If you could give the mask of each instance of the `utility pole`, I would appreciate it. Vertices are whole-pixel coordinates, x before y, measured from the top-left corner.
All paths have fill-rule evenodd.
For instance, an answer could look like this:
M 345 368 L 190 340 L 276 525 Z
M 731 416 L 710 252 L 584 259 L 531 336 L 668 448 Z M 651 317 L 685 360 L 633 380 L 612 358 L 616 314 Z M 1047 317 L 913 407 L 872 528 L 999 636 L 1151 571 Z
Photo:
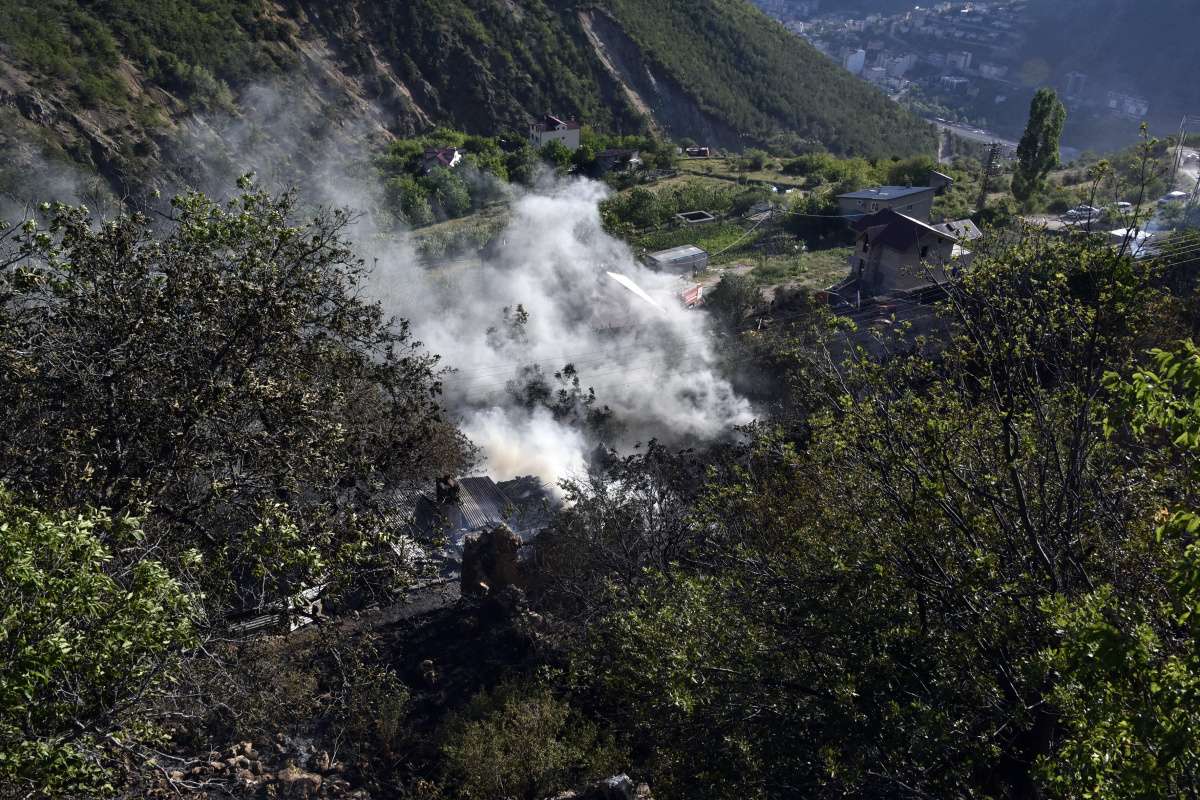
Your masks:
M 1182 160 L 1183 146 L 1184 140 L 1186 133 L 1186 127 L 1189 117 L 1185 114 L 1181 120 L 1177 143 L 1176 152 L 1173 164 L 1169 186 L 1169 190 L 1174 190 L 1178 170 Z
M 990 146 L 989 155 L 983 171 L 981 191 L 977 202 L 976 213 L 980 213 L 984 210 L 989 192 L 992 178 L 998 172 L 999 164 L 998 165 L 1001 146 L 999 142 L 993 142 Z
M 1187 127 L 1195 122 L 1200 118 L 1186 113 L 1182 118 L 1177 142 L 1176 151 L 1171 173 L 1170 184 L 1170 190 L 1174 190 L 1176 186 L 1177 173 L 1183 161 L 1184 146 L 1187 133 Z

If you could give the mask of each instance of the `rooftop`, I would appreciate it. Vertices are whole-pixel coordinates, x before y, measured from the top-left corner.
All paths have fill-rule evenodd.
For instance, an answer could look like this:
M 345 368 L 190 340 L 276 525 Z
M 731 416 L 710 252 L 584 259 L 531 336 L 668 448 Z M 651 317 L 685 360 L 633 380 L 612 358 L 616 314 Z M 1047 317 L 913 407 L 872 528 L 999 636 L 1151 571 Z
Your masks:
M 649 253 L 647 257 L 660 261 L 673 261 L 688 258 L 693 258 L 707 255 L 706 251 L 694 245 L 685 245 L 665 250 Z
M 861 234 L 865 233 L 871 243 L 884 245 L 903 251 L 916 246 L 920 232 L 931 233 L 943 239 L 957 241 L 958 237 L 936 227 L 890 209 L 885 209 L 855 221 L 852 227 Z
M 972 241 L 982 237 L 983 233 L 975 224 L 971 219 L 963 219 L 932 226 L 936 230 L 946 233 L 961 241 Z
M 566 129 L 568 130 L 580 128 L 580 123 L 574 120 L 566 120 L 552 115 L 548 114 L 543 116 L 533 123 L 532 127 L 536 130 L 542 131 Z
M 933 187 L 924 186 L 920 187 L 882 186 L 839 195 L 838 198 L 872 200 L 891 200 L 933 191 Z

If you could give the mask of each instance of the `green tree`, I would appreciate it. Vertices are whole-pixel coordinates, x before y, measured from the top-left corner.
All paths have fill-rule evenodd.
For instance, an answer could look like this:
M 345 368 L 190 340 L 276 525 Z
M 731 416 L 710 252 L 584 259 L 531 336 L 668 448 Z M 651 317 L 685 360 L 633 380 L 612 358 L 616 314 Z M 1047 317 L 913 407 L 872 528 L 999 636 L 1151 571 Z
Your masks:
M 1183 495 L 1173 508 L 1145 508 L 1143 514 L 1159 519 L 1158 537 L 1175 556 L 1166 568 L 1166 591 L 1159 595 L 1129 596 L 1106 584 L 1078 604 L 1057 597 L 1045 607 L 1064 634 L 1062 643 L 1050 652 L 1050 664 L 1064 677 L 1054 697 L 1068 721 L 1068 734 L 1059 753 L 1042 764 L 1053 786 L 1063 797 L 1146 798 L 1176 798 L 1200 793 L 1200 573 L 1200 524 L 1194 480 L 1200 475 L 1200 350 L 1189 340 L 1174 348 L 1153 350 L 1150 363 L 1125 380 L 1111 373 L 1108 382 L 1117 400 L 1110 419 L 1113 435 L 1129 434 L 1149 446 L 1146 466 L 1165 468 L 1164 478 L 1178 484 Z
M 1012 185 L 1013 196 L 1024 205 L 1044 189 L 1045 177 L 1059 164 L 1059 144 L 1066 117 L 1066 109 L 1052 89 L 1043 88 L 1038 90 L 1031 102 L 1029 117 L 1025 131 L 1018 145 L 1017 160 Z
M 177 653 L 192 640 L 191 616 L 196 608 L 162 563 L 148 558 L 127 566 L 114 556 L 114 548 L 144 550 L 144 535 L 136 518 L 93 512 L 44 512 L 17 502 L 8 491 L 0 490 L 0 695 L 0 794 L 77 797 L 100 791 L 116 747 L 131 749 L 150 734 L 154 703 L 169 684 Z
M 510 683 L 476 696 L 467 707 L 447 721 L 441 733 L 448 777 L 457 790 L 455 795 L 466 800 L 488 800 L 501 797 L 536 800 L 591 779 L 613 774 L 624 759 L 609 739 L 544 687 Z
M 612 610 L 591 622 L 578 664 L 578 681 L 607 699 L 600 711 L 630 737 L 662 792 L 688 797 L 1037 797 L 1051 786 L 1037 764 L 1053 759 L 1069 725 L 1055 699 L 1062 678 L 1045 660 L 1062 635 L 1046 603 L 1080 604 L 1101 584 L 1131 599 L 1160 593 L 1162 551 L 1142 510 L 1160 503 L 1165 487 L 1128 466 L 1131 451 L 1104 435 L 1100 405 L 1105 372 L 1128 370 L 1147 334 L 1164 323 L 1151 314 L 1162 298 L 1142 270 L 1102 246 L 1037 241 L 981 256 L 942 311 L 956 328 L 932 359 L 884 322 L 877 331 L 832 336 L 826 345 L 834 370 L 796 348 L 792 357 L 812 360 L 795 437 L 769 429 L 753 431 L 749 450 L 726 463 L 701 454 L 710 471 L 673 565 L 644 573 L 632 587 L 612 578 L 609 598 L 590 607 Z
M 445 216 L 452 219 L 462 217 L 471 211 L 472 205 L 470 193 L 466 183 L 460 175 L 453 171 L 442 168 L 438 168 L 431 171 L 427 179 L 431 189 L 432 197 Z
M 192 550 L 202 555 L 201 583 L 209 610 L 219 619 L 224 612 L 287 599 L 303 586 L 329 582 L 331 592 L 371 575 L 370 586 L 383 589 L 402 565 L 388 556 L 385 491 L 398 480 L 453 472 L 464 443 L 438 407 L 436 360 L 413 343 L 406 322 L 388 319 L 379 304 L 363 297 L 366 268 L 341 239 L 351 218 L 343 211 L 297 221 L 292 197 L 248 191 L 222 206 L 197 193 L 178 197 L 165 223 L 130 214 L 100 225 L 82 208 L 47 208 L 44 229 L 31 219 L 17 233 L 18 250 L 0 265 L 0 471 L 14 491 L 37 495 L 48 508 L 109 507 L 118 515 L 147 510 L 143 521 L 165 563 L 176 564 Z
M 557 140 L 552 140 L 543 145 L 539 152 L 542 159 L 553 165 L 558 169 L 562 169 L 571 163 L 572 151 L 561 142 Z
M 716 286 L 705 297 L 704 307 L 718 318 L 726 327 L 737 329 L 745 320 L 762 302 L 762 297 L 752 278 L 748 275 L 727 274 L 722 277 Z

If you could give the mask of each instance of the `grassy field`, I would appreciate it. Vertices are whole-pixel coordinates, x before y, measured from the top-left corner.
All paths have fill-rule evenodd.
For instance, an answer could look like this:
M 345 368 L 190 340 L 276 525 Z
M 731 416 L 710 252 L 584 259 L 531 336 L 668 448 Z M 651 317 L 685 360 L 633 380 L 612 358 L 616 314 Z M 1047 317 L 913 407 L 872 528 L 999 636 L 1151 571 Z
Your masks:
M 791 284 L 817 289 L 827 287 L 842 279 L 848 273 L 847 260 L 853 248 L 842 247 L 812 252 L 804 252 L 793 255 L 772 255 L 754 259 L 755 268 L 750 274 L 760 286 Z
M 700 176 L 714 176 L 728 180 L 761 181 L 801 189 L 804 185 L 804 177 L 789 176 L 773 170 L 743 171 L 736 168 L 736 160 L 724 158 L 710 158 L 708 159 L 680 159 L 679 168 L 682 172 Z
M 740 220 L 728 220 L 702 225 L 672 228 L 657 231 L 638 237 L 632 243 L 635 249 L 644 248 L 650 252 L 686 245 L 695 245 L 713 254 L 712 263 L 725 263 L 737 259 L 763 233 L 759 229 L 747 236 L 750 224 Z

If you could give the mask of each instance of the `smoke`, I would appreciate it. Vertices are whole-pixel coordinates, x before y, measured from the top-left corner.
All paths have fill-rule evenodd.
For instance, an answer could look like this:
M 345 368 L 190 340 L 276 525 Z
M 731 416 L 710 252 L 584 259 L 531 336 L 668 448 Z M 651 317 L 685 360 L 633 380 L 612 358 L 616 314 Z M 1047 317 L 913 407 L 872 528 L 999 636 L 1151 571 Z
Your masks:
M 411 234 L 397 230 L 381 201 L 381 186 L 369 160 L 388 139 L 378 108 L 333 114 L 327 104 L 287 83 L 249 88 L 240 95 L 238 112 L 206 114 L 182 122 L 172 141 L 163 143 L 163 195 L 194 187 L 217 198 L 229 193 L 239 175 L 256 172 L 259 184 L 274 190 L 296 186 L 305 205 L 346 207 L 363 213 L 349 233 L 357 250 L 374 267 L 369 286 L 392 314 L 409 320 L 417 337 L 451 369 L 444 381 L 446 407 L 483 454 L 483 468 L 498 479 L 535 474 L 550 485 L 585 471 L 590 453 L 599 443 L 622 450 L 652 438 L 679 446 L 730 436 L 733 427 L 751 421 L 754 411 L 720 374 L 705 313 L 685 310 L 678 295 L 689 284 L 680 277 L 651 272 L 639 263 L 625 244 L 604 232 L 598 207 L 609 191 L 601 182 L 545 176 L 533 189 L 499 184 L 491 174 L 461 172 L 468 181 L 487 182 L 487 195 L 509 199 L 509 222 L 482 257 L 429 267 L 418 257 Z M 583 389 L 595 389 L 596 407 L 607 405 L 616 424 L 603 433 L 512 396 L 529 366 L 536 366 L 556 390 L 554 374 L 568 364 L 575 366 Z M 524 325 L 512 325 L 518 305 L 529 315 Z
M 751 421 L 753 410 L 720 375 L 706 314 L 684 308 L 678 296 L 689 284 L 680 277 L 654 272 L 640 264 L 626 245 L 603 231 L 598 205 L 608 193 L 605 185 L 587 179 L 545 179 L 534 189 L 516 193 L 509 223 L 483 261 L 437 270 L 423 268 L 404 245 L 378 252 L 371 285 L 391 311 L 410 320 L 418 337 L 456 371 L 445 379 L 446 402 L 485 457 L 487 469 L 500 479 L 532 473 L 552 482 L 583 472 L 589 451 L 599 442 L 566 420 L 556 420 L 544 407 L 528 408 L 512 396 L 526 366 L 535 365 L 548 377 L 569 363 L 576 368 L 583 386 L 594 389 L 598 403 L 610 407 L 620 427 L 619 437 L 602 443 L 621 449 L 652 438 L 681 445 L 729 435 L 733 427 Z M 528 321 L 514 331 L 501 312 L 519 306 L 528 314 Z

